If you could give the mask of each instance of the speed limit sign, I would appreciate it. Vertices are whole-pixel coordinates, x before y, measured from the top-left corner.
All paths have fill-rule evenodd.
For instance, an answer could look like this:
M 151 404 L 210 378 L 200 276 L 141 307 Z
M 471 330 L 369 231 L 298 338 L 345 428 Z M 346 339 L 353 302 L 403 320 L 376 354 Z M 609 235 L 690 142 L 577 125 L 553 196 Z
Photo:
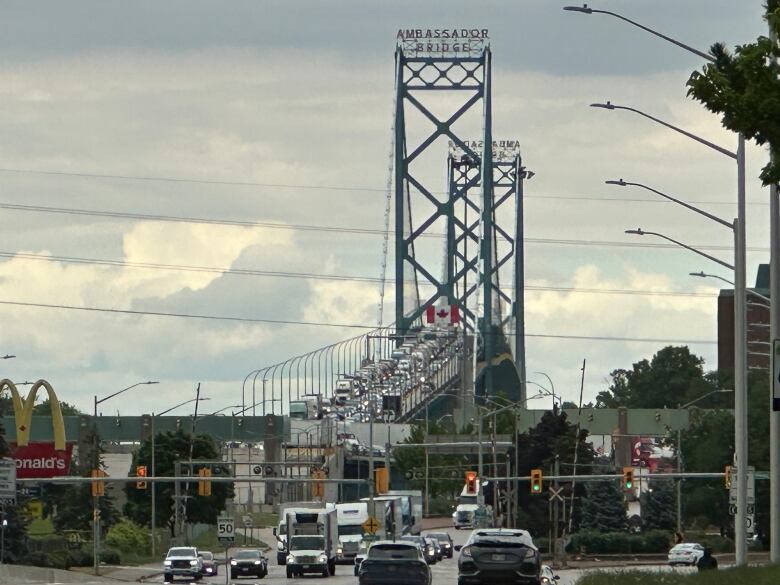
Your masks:
M 217 533 L 218 539 L 221 544 L 230 544 L 234 543 L 235 538 L 234 521 L 232 517 L 220 517 L 217 521 Z

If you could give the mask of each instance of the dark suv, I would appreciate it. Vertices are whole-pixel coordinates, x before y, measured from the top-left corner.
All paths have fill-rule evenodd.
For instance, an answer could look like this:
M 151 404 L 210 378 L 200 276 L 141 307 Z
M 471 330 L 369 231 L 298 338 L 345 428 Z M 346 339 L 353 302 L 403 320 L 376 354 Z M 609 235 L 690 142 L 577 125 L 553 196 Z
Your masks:
M 541 566 L 539 552 L 527 531 L 508 529 L 478 529 L 473 531 L 467 543 L 461 548 L 458 563 L 458 585 L 539 585 Z

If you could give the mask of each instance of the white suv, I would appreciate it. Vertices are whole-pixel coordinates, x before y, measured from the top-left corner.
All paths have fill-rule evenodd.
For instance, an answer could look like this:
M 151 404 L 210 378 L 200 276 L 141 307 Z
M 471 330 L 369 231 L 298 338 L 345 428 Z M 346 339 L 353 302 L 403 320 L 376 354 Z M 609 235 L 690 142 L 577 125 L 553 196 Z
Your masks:
M 192 547 L 174 547 L 169 549 L 164 562 L 164 580 L 167 582 L 173 581 L 174 577 L 186 577 L 198 582 L 202 577 L 202 559 L 198 556 L 196 548 Z

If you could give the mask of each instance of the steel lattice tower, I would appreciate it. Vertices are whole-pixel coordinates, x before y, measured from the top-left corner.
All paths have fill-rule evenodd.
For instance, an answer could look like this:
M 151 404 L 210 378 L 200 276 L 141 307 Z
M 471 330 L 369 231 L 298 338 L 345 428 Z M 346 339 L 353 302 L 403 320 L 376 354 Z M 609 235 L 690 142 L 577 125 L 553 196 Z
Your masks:
M 459 305 L 470 328 L 474 330 L 475 316 L 466 304 L 480 287 L 482 316 L 477 327 L 486 363 L 491 363 L 497 349 L 507 352 L 502 329 L 517 311 L 517 304 L 500 286 L 497 272 L 515 256 L 514 238 L 509 235 L 512 231 L 496 224 L 496 212 L 500 206 L 517 195 L 521 171 L 519 156 L 507 161 L 494 161 L 491 102 L 491 53 L 487 44 L 481 44 L 478 51 L 463 55 L 421 54 L 402 43 L 396 49 L 395 148 L 394 157 L 395 251 L 395 304 L 397 333 L 403 336 L 440 297 Z M 430 185 L 411 167 L 443 137 L 462 154 L 458 161 L 450 157 L 448 168 L 449 190 L 445 193 L 439 193 L 440 185 Z M 427 265 L 415 256 L 415 244 L 419 238 L 432 235 L 436 223 L 447 225 L 447 238 L 445 267 Z M 482 134 L 476 144 L 459 135 L 453 126 L 469 111 L 481 113 Z M 406 127 L 407 108 L 413 109 L 431 123 L 433 129 L 423 138 L 413 144 Z M 449 117 L 438 117 L 428 103 L 444 91 L 456 97 L 459 105 Z M 433 205 L 433 211 L 425 216 L 412 219 L 411 213 L 416 201 Z M 493 394 L 492 368 L 486 368 L 484 379 L 484 392 Z M 471 221 L 456 210 L 459 201 L 474 213 Z M 409 303 L 404 292 L 411 282 L 416 297 Z M 433 293 L 420 297 L 420 283 L 433 287 Z M 511 252 L 498 254 L 499 244 L 509 243 Z M 512 307 L 505 319 L 502 308 L 505 303 Z M 468 251 L 468 241 L 473 241 L 475 250 Z M 518 398 L 520 390 L 512 391 L 512 398 Z M 407 269 L 413 278 L 406 278 Z

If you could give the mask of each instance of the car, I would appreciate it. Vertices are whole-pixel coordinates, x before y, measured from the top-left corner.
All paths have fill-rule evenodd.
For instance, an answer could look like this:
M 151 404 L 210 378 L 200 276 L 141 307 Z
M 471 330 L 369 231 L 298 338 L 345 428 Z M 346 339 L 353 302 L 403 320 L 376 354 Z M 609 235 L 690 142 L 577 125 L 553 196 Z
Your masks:
M 511 585 L 538 585 L 541 581 L 541 569 L 540 554 L 529 533 L 525 530 L 511 529 L 477 529 L 472 532 L 465 545 L 455 548 L 461 552 L 458 561 L 458 585 L 486 585 L 496 583 Z
M 358 580 L 360 585 L 396 585 L 400 583 L 407 585 L 431 585 L 432 578 L 430 569 L 418 545 L 412 542 L 383 540 L 374 542 L 368 550 L 366 557 L 359 566 Z
M 163 574 L 165 582 L 171 582 L 177 577 L 185 577 L 191 580 L 199 581 L 202 577 L 202 562 L 195 547 L 171 547 L 165 557 Z
M 213 553 L 208 551 L 198 551 L 198 555 L 201 559 L 202 566 L 201 570 L 201 574 L 205 576 L 214 576 L 218 575 L 218 564 L 214 558 Z
M 268 562 L 263 552 L 258 549 L 239 549 L 229 561 L 230 573 L 231 581 L 244 576 L 252 576 L 258 578 L 264 578 L 268 572 Z
M 540 573 L 540 581 L 541 585 L 553 585 L 555 581 L 559 580 L 561 577 L 554 573 L 553 569 L 548 565 L 542 565 Z
M 435 538 L 439 543 L 441 547 L 443 556 L 445 556 L 449 558 L 453 558 L 454 552 L 454 545 L 451 537 L 448 533 L 444 532 L 432 532 L 424 534 L 424 536 L 429 537 Z
M 420 549 L 428 565 L 435 564 L 437 560 L 434 546 L 432 542 L 421 536 L 405 535 L 400 538 L 401 540 L 415 543 Z
M 671 548 L 668 554 L 668 563 L 670 566 L 685 565 L 695 566 L 704 554 L 704 546 L 697 543 L 680 543 Z
M 422 536 L 428 541 L 429 541 L 433 544 L 436 557 L 436 562 L 442 561 L 444 557 L 443 550 L 439 542 L 436 538 L 429 535 Z

